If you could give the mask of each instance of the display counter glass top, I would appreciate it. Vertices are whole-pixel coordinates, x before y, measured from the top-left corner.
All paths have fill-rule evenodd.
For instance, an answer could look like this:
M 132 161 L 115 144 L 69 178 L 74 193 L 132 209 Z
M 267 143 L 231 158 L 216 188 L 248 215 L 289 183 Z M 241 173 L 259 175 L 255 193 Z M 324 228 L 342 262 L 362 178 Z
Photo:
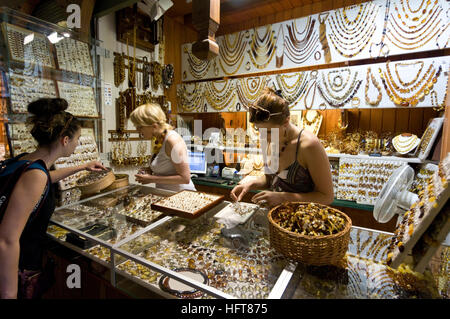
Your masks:
M 97 196 L 69 205 L 56 209 L 51 219 L 51 222 L 72 231 L 85 233 L 94 237 L 100 243 L 109 247 L 127 238 L 144 227 L 165 216 L 164 214 L 152 210 L 150 206 L 152 202 L 170 194 L 163 192 L 159 192 L 151 188 L 134 185 L 124 189 Z M 66 234 L 65 240 L 70 242 L 81 248 L 93 247 L 92 239 L 88 245 L 83 238 L 74 238 L 72 233 L 68 238 Z
M 317 267 L 298 264 L 284 257 L 270 247 L 266 208 L 258 210 L 243 224 L 232 230 L 241 236 L 224 236 L 224 225 L 214 216 L 230 204 L 225 201 L 198 218 L 192 220 L 161 215 L 150 222 L 147 226 L 137 224 L 134 219 L 126 219 L 134 211 L 145 212 L 148 208 L 149 195 L 163 196 L 173 194 L 150 187 L 133 185 L 122 190 L 97 196 L 57 210 L 51 219 L 56 225 L 49 225 L 48 233 L 66 245 L 68 231 L 84 234 L 81 230 L 98 223 L 114 229 L 113 237 L 96 241 L 99 245 L 77 248 L 84 255 L 97 261 L 102 260 L 117 273 L 166 297 L 191 298 L 212 298 L 216 297 L 253 298 L 432 298 L 441 298 L 435 282 L 446 280 L 427 273 L 423 275 L 411 271 L 403 265 L 397 271 L 384 264 L 388 253 L 387 249 L 393 234 L 353 226 L 350 232 L 350 241 L 347 254 L 339 267 L 333 266 Z M 193 278 L 203 278 L 202 282 L 195 282 L 191 289 L 195 294 L 172 294 L 162 291 L 168 284 L 166 275 L 181 274 L 192 269 Z M 286 272 L 290 274 L 285 286 L 279 284 Z M 109 202 L 104 198 L 115 198 L 117 202 Z M 111 251 L 116 257 L 111 264 Z
M 238 226 L 245 238 L 242 240 L 234 241 L 222 235 L 221 231 L 223 227 L 213 216 L 223 206 L 212 210 L 206 214 L 194 220 L 189 220 L 176 217 L 143 234 L 119 248 L 131 254 L 171 270 L 182 268 L 195 269 L 207 277 L 209 286 L 237 298 L 267 298 L 283 270 L 289 261 L 270 247 L 267 227 L 265 225 L 265 215 L 263 211 L 256 212 L 244 225 Z M 158 287 L 160 278 L 159 274 L 130 260 L 117 266 L 119 269 Z M 206 298 L 211 297 L 204 293 L 201 297 Z

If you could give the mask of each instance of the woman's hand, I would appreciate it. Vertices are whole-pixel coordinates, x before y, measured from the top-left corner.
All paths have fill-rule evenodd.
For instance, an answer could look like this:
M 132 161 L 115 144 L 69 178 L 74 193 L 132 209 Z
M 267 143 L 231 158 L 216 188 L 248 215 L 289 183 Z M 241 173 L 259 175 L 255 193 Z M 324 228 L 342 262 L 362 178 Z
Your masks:
M 153 183 L 156 181 L 156 177 L 154 175 L 146 174 L 135 174 L 135 178 L 138 183 L 144 184 Z
M 265 191 L 261 191 L 261 192 L 257 194 L 252 197 L 252 202 L 262 206 L 274 207 L 275 206 L 282 203 L 284 200 L 284 198 L 280 192 Z
M 241 201 L 244 196 L 250 189 L 250 184 L 248 183 L 244 184 L 240 184 L 234 187 L 231 192 L 230 194 L 231 198 L 235 201 Z
M 97 161 L 92 161 L 94 162 L 87 163 L 85 166 L 85 170 L 90 171 L 99 171 L 106 170 L 106 169 L 103 165 L 103 164 Z

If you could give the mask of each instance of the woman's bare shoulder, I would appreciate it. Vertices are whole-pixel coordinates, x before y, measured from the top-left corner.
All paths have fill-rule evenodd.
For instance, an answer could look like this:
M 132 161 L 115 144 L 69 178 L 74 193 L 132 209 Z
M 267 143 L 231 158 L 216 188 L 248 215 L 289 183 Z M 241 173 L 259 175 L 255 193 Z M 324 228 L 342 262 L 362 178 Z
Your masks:
M 302 149 L 308 149 L 312 148 L 321 147 L 322 145 L 319 139 L 314 134 L 307 130 L 303 130 L 302 135 L 300 140 Z

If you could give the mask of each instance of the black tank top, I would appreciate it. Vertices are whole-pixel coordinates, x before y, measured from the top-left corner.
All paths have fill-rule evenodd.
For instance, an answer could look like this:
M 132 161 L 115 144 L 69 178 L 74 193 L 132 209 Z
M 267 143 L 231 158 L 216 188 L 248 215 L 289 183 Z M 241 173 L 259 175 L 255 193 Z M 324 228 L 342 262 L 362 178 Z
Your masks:
M 266 165 L 266 172 L 268 172 L 266 175 L 269 181 L 269 186 L 272 191 L 283 192 L 301 193 L 305 193 L 312 192 L 315 186 L 308 169 L 301 166 L 297 159 L 298 157 L 298 152 L 300 148 L 300 139 L 303 129 L 302 129 L 298 136 L 296 153 L 295 156 L 295 161 L 287 168 L 283 171 L 278 174 L 269 172 L 270 170 Z M 285 178 L 283 178 L 279 175 L 285 171 L 287 171 L 287 174 Z
M 20 270 L 40 270 L 42 267 L 43 254 L 47 240 L 47 228 L 51 217 L 55 208 L 55 197 L 57 184 L 50 184 L 50 179 L 46 186 L 49 190 L 45 189 L 41 198 L 42 203 L 40 209 L 31 213 L 28 219 L 20 238 L 20 244 L 19 267 Z M 35 169 L 39 169 L 45 172 L 49 178 L 47 167 L 38 163 L 34 163 L 26 170 Z M 27 153 L 23 153 L 16 157 L 16 161 L 12 161 L 11 166 L 16 165 L 22 160 L 19 159 Z

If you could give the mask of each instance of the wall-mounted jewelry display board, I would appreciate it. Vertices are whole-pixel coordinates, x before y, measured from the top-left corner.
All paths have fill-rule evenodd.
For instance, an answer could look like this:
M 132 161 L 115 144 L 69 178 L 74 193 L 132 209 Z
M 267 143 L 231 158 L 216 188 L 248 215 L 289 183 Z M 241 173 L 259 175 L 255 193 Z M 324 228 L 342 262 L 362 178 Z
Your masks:
M 320 13 L 301 18 L 259 27 L 217 37 L 217 41 L 220 47 L 220 54 L 213 59 L 206 61 L 199 60 L 192 53 L 190 44 L 183 45 L 181 49 L 182 59 L 182 81 L 191 81 L 250 74 L 348 61 L 352 61 L 420 52 L 448 48 L 450 31 L 449 24 L 450 4 L 444 0 L 417 1 L 409 0 L 377 0 L 360 4 Z
M 282 96 L 288 101 L 292 110 L 317 109 L 321 110 L 342 108 L 346 109 L 361 108 L 438 107 L 444 103 L 447 91 L 448 73 L 450 59 L 447 56 L 427 59 L 380 63 L 360 66 L 356 66 L 279 74 L 275 74 L 199 82 L 185 83 L 178 85 L 178 92 L 180 111 L 187 112 L 216 112 L 245 110 L 244 106 L 256 101 L 263 88 L 268 86 L 281 91 Z

